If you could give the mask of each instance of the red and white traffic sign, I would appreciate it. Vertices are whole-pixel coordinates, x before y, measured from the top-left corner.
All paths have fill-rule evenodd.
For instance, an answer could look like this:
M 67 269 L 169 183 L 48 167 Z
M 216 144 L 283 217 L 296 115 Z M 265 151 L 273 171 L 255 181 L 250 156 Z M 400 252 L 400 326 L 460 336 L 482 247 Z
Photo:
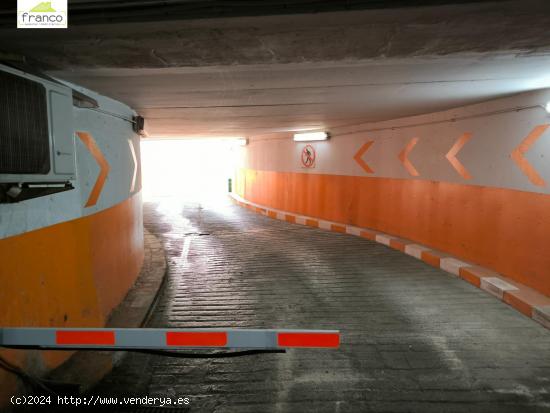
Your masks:
M 308 144 L 303 149 L 301 155 L 301 161 L 303 166 L 307 168 L 313 168 L 315 165 L 316 156 L 316 152 L 313 146 Z

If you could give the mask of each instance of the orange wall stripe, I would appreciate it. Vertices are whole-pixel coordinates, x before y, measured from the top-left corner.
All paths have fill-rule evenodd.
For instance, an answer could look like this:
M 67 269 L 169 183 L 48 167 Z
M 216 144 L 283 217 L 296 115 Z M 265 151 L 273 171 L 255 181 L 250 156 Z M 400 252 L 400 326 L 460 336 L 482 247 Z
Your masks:
M 546 183 L 524 156 L 525 154 L 530 148 L 540 137 L 550 125 L 544 124 L 535 127 L 528 135 L 511 153 L 511 157 L 521 170 L 534 185 L 544 187 Z
M 369 141 L 362 145 L 358 152 L 354 155 L 354 159 L 365 172 L 370 173 L 374 173 L 374 171 L 362 158 L 365 153 L 369 150 L 374 141 Z
M 89 235 L 92 246 L 92 266 L 101 312 L 105 317 L 120 303 L 138 275 L 140 271 L 144 256 L 142 207 L 141 198 L 137 193 L 116 206 L 90 216 L 86 223 L 89 227 Z
M 141 212 L 141 198 L 136 195 L 119 204 L 88 216 L 50 226 L 0 240 L 0 284 L 0 302 L 9 303 L 0 314 L 0 326 L 70 327 L 102 327 L 111 311 L 124 297 L 139 273 L 143 258 L 143 242 Z M 57 367 L 70 356 L 72 352 L 40 351 L 40 355 L 45 367 L 49 369 Z M 6 400 L 6 395 L 13 395 L 15 391 L 9 380 L 12 376 L 4 376 L 0 371 L 0 401 Z M 1 355 L 24 366 L 27 354 L 18 350 L 15 356 L 8 351 L 2 350 Z
M 75 132 L 96 161 L 100 168 L 100 171 L 87 201 L 84 207 L 89 207 L 95 205 L 100 195 L 110 170 L 110 167 L 103 155 L 92 135 L 86 132 L 80 132 Z
M 361 227 L 360 236 L 372 239 L 375 230 L 446 252 L 456 257 L 490 269 L 550 296 L 550 256 L 546 247 L 550 242 L 550 195 L 499 188 L 418 180 L 282 172 L 241 170 L 241 196 L 250 201 L 268 207 L 293 214 Z
M 418 172 L 414 166 L 410 161 L 408 157 L 410 153 L 418 142 L 420 138 L 412 138 L 407 145 L 401 152 L 398 157 L 401 162 L 407 170 L 411 176 L 419 176 Z
M 460 176 L 467 180 L 472 178 L 471 174 L 468 171 L 461 162 L 457 159 L 457 155 L 462 149 L 465 144 L 471 139 L 472 135 L 471 133 L 464 133 L 454 144 L 446 155 L 447 159 Z
M 0 281 L 4 287 L 0 289 L 0 301 L 11 303 L 0 315 L 0 326 L 68 326 L 91 327 L 101 326 L 112 309 L 121 301 L 139 273 L 143 258 L 143 240 L 141 212 L 141 198 L 136 195 L 108 209 L 87 216 L 0 240 L 0 261 L 4 263 L 0 268 Z M 27 292 L 23 297 L 21 291 Z

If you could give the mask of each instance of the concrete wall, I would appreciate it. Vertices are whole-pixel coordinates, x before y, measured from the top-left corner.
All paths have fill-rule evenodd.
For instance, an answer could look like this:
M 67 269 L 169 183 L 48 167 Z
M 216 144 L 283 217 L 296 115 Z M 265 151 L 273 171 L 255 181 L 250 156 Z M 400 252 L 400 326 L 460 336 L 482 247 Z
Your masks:
M 315 166 L 309 169 L 301 164 L 301 154 L 306 144 L 292 142 L 291 134 L 268 137 L 255 137 L 242 152 L 241 166 L 236 177 L 236 192 L 247 200 L 281 210 L 374 229 L 418 242 L 496 271 L 550 296 L 550 254 L 546 251 L 550 241 L 550 117 L 543 107 L 550 98 L 550 90 L 543 90 L 442 112 L 378 123 L 370 123 L 334 129 L 330 141 L 311 143 L 316 153 Z
M 143 258 L 143 238 L 139 138 L 129 122 L 102 112 L 74 107 L 71 114 L 75 130 L 76 156 L 76 179 L 72 182 L 75 189 L 61 193 L 13 204 L 0 205 L 0 315 L 0 326 L 17 326 L 96 327 L 104 325 L 111 311 L 124 297 L 139 273 Z M 33 373 L 39 374 L 60 364 L 70 356 L 72 352 L 2 351 L 1 356 Z M 98 100 L 101 109 L 130 119 L 134 112 L 123 104 L 79 88 L 88 95 Z M 12 375 L 0 369 L 0 406 L 17 390 L 17 384 Z

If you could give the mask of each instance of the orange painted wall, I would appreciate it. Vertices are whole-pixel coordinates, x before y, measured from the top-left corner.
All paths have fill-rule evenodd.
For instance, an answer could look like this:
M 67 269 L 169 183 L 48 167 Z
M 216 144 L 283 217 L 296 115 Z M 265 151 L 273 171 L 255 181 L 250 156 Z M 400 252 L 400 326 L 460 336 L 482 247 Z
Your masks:
M 143 261 L 143 234 L 142 205 L 140 197 L 134 195 L 129 200 L 101 213 L 91 216 L 89 222 L 89 229 L 91 244 L 91 266 L 98 295 L 99 308 L 103 317 L 107 317 L 110 313 L 122 300 L 138 275 Z
M 121 301 L 139 273 L 143 259 L 143 235 L 140 195 L 134 195 L 122 203 L 92 215 L 0 240 L 0 300 L 3 310 L 0 314 L 0 326 L 17 326 L 96 327 L 104 325 L 111 310 Z M 71 352 L 35 352 L 10 350 L 0 352 L 2 356 L 20 365 L 36 370 L 54 368 L 70 356 Z M 0 369 L 0 403 L 14 392 L 14 378 Z
M 277 209 L 363 227 L 367 227 L 415 241 L 489 268 L 550 296 L 550 255 L 547 250 L 550 243 L 550 195 L 512 190 L 432 181 L 264 171 L 242 169 L 237 173 L 235 190 L 241 196 L 250 201 Z

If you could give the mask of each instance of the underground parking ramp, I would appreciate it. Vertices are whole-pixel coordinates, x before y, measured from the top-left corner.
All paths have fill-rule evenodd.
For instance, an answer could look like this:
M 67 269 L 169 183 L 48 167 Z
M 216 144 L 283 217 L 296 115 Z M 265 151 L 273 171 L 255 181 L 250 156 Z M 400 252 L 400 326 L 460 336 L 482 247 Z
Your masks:
M 182 359 L 131 353 L 90 394 L 114 396 L 188 397 L 190 402 L 185 411 L 226 412 L 333 412 L 384 411 L 452 412 L 456 411 L 485 412 L 545 411 L 550 409 L 550 376 L 550 331 L 483 291 L 405 254 L 369 240 L 275 220 L 234 205 L 212 206 L 175 202 L 145 203 L 145 226 L 162 240 L 168 257 L 168 279 L 148 327 L 307 328 L 341 330 L 342 342 L 338 350 L 291 350 L 284 354 L 266 354 L 237 358 L 201 359 Z

